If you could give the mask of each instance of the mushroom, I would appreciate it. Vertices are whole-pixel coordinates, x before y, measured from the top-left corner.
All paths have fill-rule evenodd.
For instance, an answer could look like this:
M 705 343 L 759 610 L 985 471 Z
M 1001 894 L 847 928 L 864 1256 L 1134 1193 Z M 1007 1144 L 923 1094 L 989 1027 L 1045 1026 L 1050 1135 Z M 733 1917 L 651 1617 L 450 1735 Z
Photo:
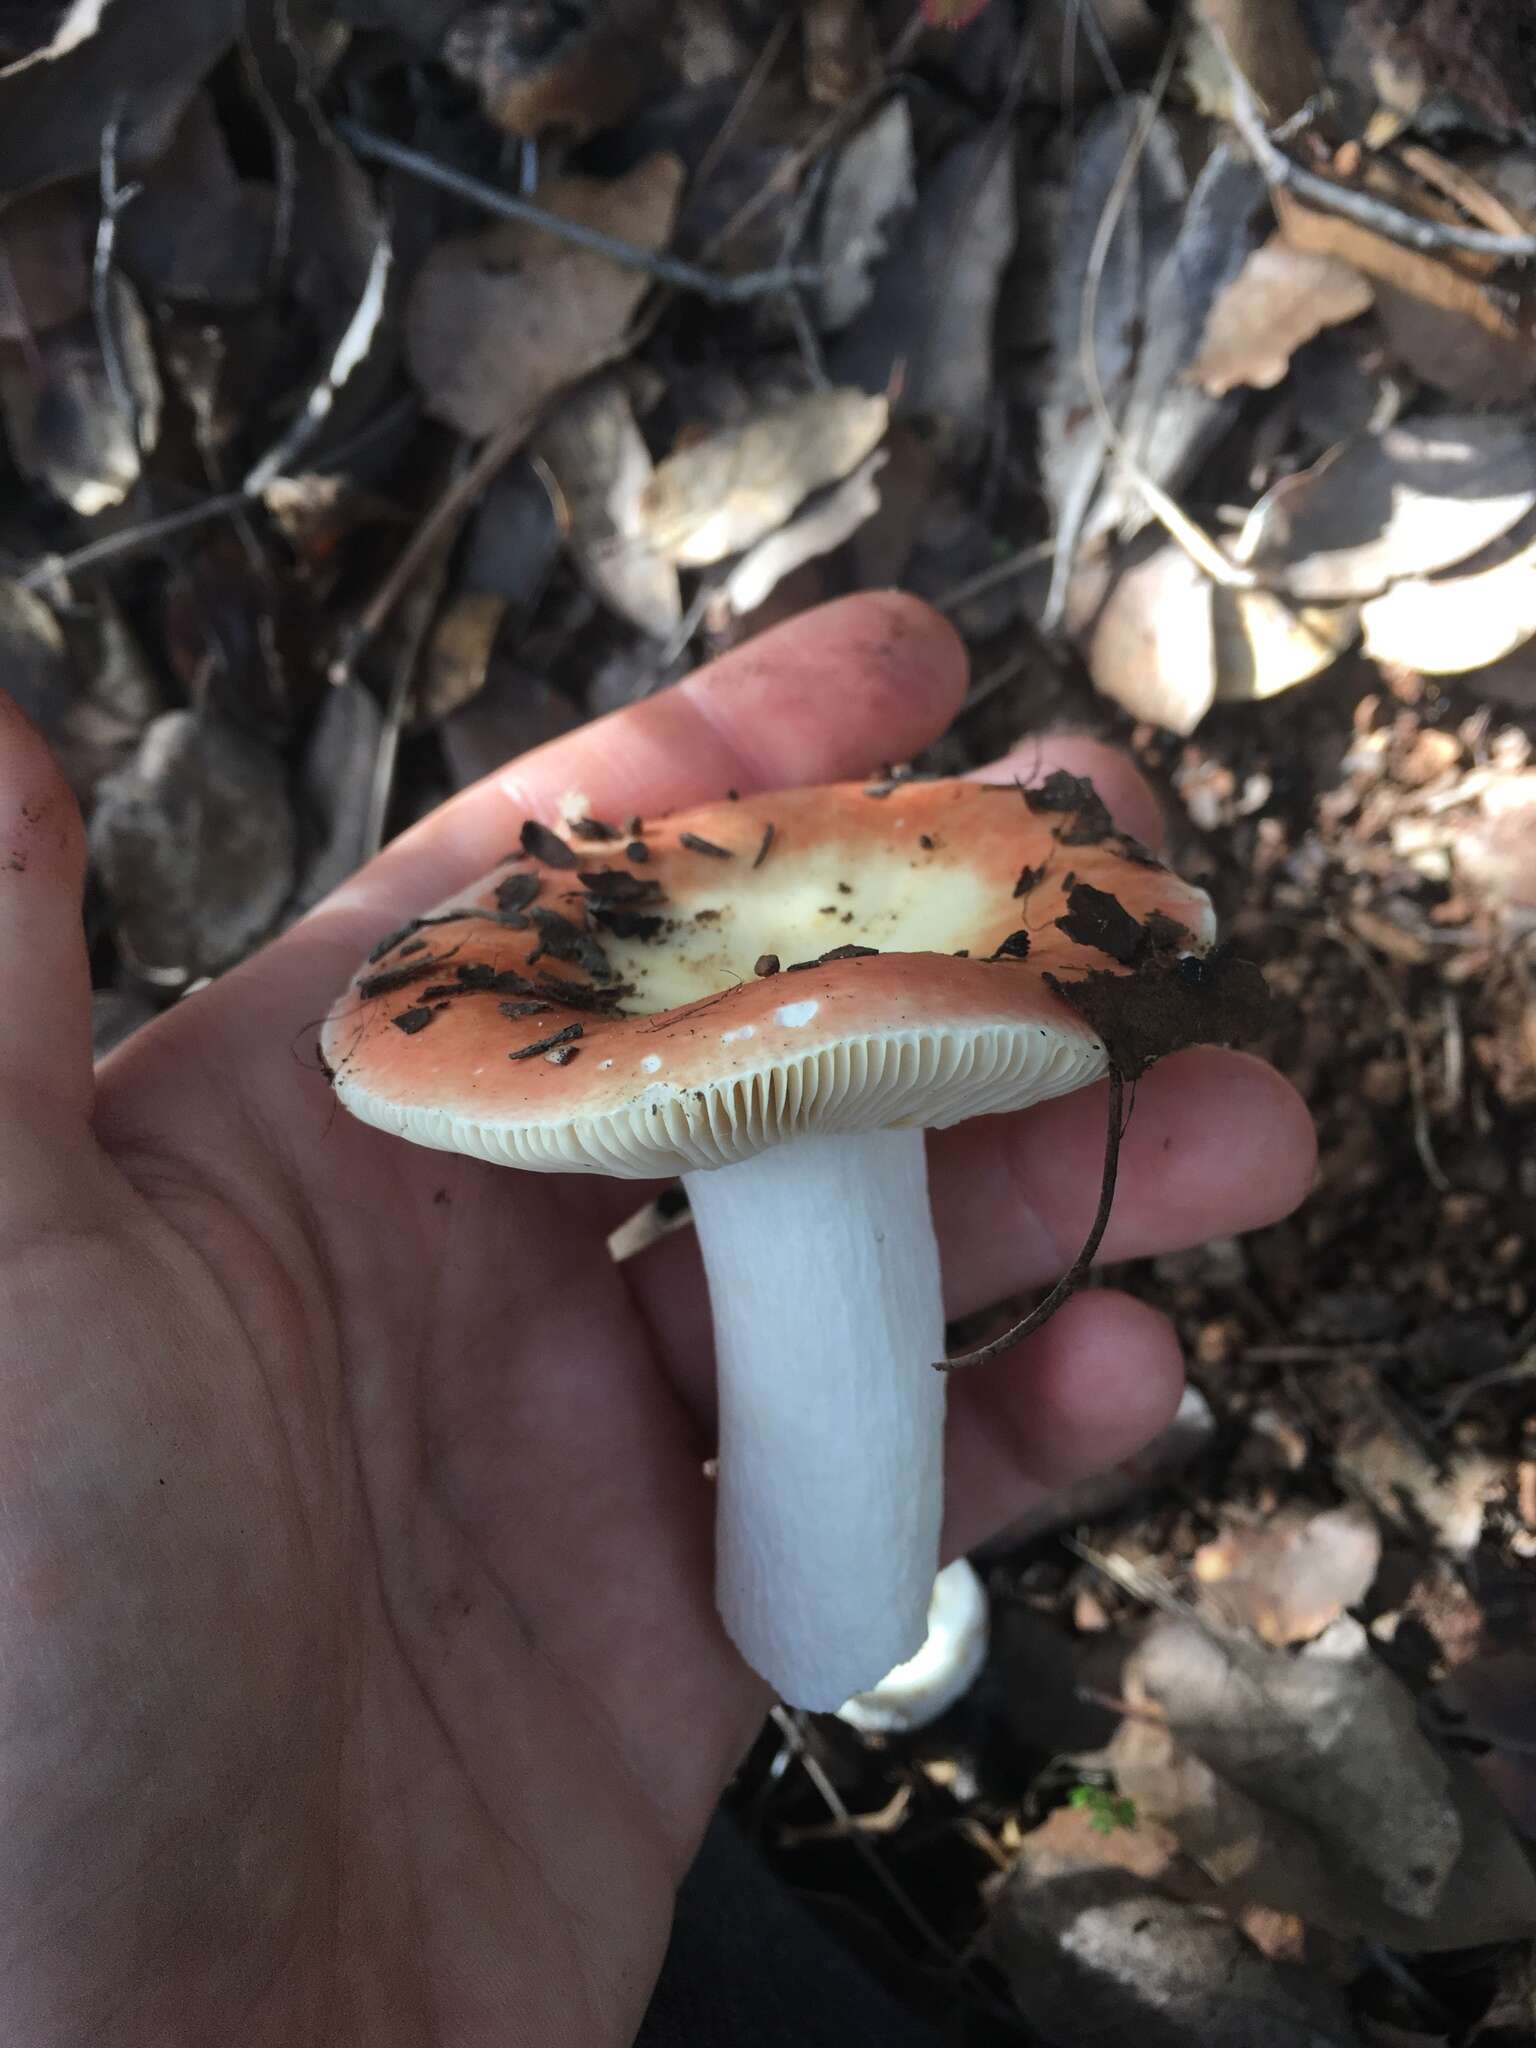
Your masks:
M 940 1546 L 944 1399 L 942 1287 L 927 1185 L 924 1131 L 1058 1097 L 1103 1075 L 1105 1047 L 1046 977 L 1128 969 L 1150 943 L 1147 922 L 1194 954 L 1212 938 L 1209 901 L 1118 834 L 1089 784 L 1058 773 L 1036 791 L 957 780 L 826 786 L 715 804 L 636 829 L 580 820 L 567 839 L 530 822 L 519 855 L 438 913 L 383 940 L 328 1018 L 322 1044 L 340 1102 L 358 1118 L 420 1143 L 534 1170 L 684 1177 L 704 1258 L 715 1326 L 719 1413 L 716 1599 L 727 1630 L 747 1661 L 795 1706 L 832 1710 L 913 1656 L 924 1641 Z
M 914 1731 L 935 1721 L 970 1690 L 985 1665 L 990 1639 L 989 1614 L 986 1592 L 973 1566 L 962 1556 L 939 1572 L 931 1591 L 925 1639 L 914 1656 L 885 1675 L 875 1686 L 855 1694 L 836 1709 L 839 1718 L 862 1732 L 882 1734 Z

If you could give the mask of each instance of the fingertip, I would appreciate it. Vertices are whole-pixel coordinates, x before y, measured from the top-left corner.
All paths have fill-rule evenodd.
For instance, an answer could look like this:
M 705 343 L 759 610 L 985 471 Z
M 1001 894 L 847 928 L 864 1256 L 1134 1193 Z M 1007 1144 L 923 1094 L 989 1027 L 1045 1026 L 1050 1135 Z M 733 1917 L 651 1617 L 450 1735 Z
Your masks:
M 75 1104 L 87 1099 L 90 1083 L 89 977 L 81 910 L 85 862 L 84 829 L 75 799 L 43 736 L 10 698 L 0 691 L 0 947 L 8 958 L 28 963 L 8 995 L 5 1032 L 0 1033 L 0 1080 Z
M 1199 1203 L 1202 1187 L 1219 1191 L 1229 1235 L 1265 1227 L 1293 1213 L 1312 1191 L 1317 1167 L 1317 1136 L 1311 1113 L 1295 1086 L 1264 1059 L 1244 1051 L 1198 1046 L 1172 1056 L 1153 1069 L 1142 1089 L 1155 1083 L 1160 1123 L 1176 1118 L 1179 1130 L 1166 1129 L 1160 1145 L 1181 1185 L 1166 1191 L 1171 1200 Z M 1199 1136 L 1180 1146 L 1185 1133 Z
M 1005 756 L 974 771 L 974 779 L 994 783 L 1018 780 L 1025 788 L 1036 786 L 1057 770 L 1088 779 L 1109 810 L 1117 828 L 1135 837 L 1152 850 L 1160 850 L 1166 837 L 1162 813 L 1157 797 L 1123 750 L 1086 737 L 1066 735 L 1022 741 Z
M 927 602 L 894 588 L 841 600 L 833 609 L 845 610 L 852 620 L 857 612 L 857 630 L 871 637 L 876 658 L 897 685 L 926 697 L 933 718 L 946 725 L 960 709 L 969 685 L 969 655 L 963 639 L 951 621 Z
M 865 773 L 884 762 L 905 760 L 939 736 L 960 706 L 967 686 L 968 660 L 963 643 L 948 620 L 920 600 L 894 590 L 853 595 L 801 613 L 679 683 L 678 694 L 716 723 L 727 717 L 739 731 L 737 742 L 753 756 L 760 786 L 804 780 L 804 767 L 824 759 L 835 774 Z M 758 694 L 771 698 L 771 726 L 751 717 Z
M 85 855 L 84 827 L 75 798 L 44 736 L 13 700 L 0 689 L 0 871 L 12 876 L 69 883 L 78 890 L 83 882 Z

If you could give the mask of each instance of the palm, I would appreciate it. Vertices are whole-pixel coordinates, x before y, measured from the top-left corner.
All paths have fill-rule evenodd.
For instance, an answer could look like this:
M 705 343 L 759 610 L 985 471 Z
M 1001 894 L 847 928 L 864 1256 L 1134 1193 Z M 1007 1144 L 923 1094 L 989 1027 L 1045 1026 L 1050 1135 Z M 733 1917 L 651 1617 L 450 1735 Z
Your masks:
M 28 1065 L 0 1064 L 9 1113 L 0 1154 L 0 1325 L 8 1334 L 0 1608 L 0 2003 L 8 2039 L 127 2042 L 622 2043 L 634 2032 L 664 1943 L 672 1892 L 762 1700 L 711 1611 L 706 1322 L 690 1249 L 676 1240 L 621 1270 L 604 1249 L 625 1194 L 604 1183 L 518 1175 L 394 1143 L 337 1115 L 303 1033 L 376 932 L 495 860 L 514 805 L 538 812 L 576 782 L 599 809 L 665 808 L 727 782 L 840 774 L 925 737 L 942 715 L 941 641 L 905 607 L 864 606 L 822 615 L 814 654 L 851 683 L 836 711 L 793 701 L 794 647 L 763 666 L 790 759 L 725 758 L 731 713 L 753 731 L 748 679 L 698 700 L 695 762 L 674 763 L 681 694 L 529 761 L 514 792 L 484 787 L 425 827 L 279 945 L 140 1036 L 105 1070 L 91 1123 L 68 1029 L 46 1028 L 79 984 L 78 947 L 26 897 L 12 937 L 43 957 Z M 966 1389 L 955 1420 L 960 1542 L 975 1540 L 1029 1489 L 1125 1454 L 1166 1409 L 1177 1371 L 1165 1335 L 1146 1311 L 1101 1293 L 1043 1334 L 1028 1374 Z M 1056 1195 L 1021 1191 L 1006 1120 L 951 1165 L 957 1239 L 947 1278 L 958 1309 L 1039 1274 L 1093 1197 L 1059 1163 L 1095 1151 L 1091 1109 L 1050 1135 Z M 1235 1196 L 1230 1162 L 1206 1201 L 1213 1218 L 1282 1204 L 1306 1168 L 1306 1140 L 1273 1079 L 1242 1066 L 1213 1085 L 1252 1090 L 1259 1187 Z M 1145 1198 L 1124 1222 L 1122 1252 L 1198 1231 L 1198 1200 L 1170 1200 L 1156 1092 L 1148 1083 L 1132 1143 L 1146 1150 Z M 40 837 L 23 871 L 41 891 L 79 856 Z M 1095 1385 L 1083 1355 L 1114 1357 Z

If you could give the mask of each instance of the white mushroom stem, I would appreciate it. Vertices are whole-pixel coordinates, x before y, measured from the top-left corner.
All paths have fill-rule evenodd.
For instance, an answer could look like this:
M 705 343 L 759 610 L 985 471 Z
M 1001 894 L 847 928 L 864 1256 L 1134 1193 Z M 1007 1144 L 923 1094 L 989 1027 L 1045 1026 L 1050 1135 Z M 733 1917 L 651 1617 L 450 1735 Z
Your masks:
M 938 1253 L 929 1204 L 921 1130 L 796 1138 L 739 1163 L 685 1176 L 709 1280 L 715 1330 L 720 1420 L 717 1526 L 717 1602 L 727 1630 L 747 1661 L 793 1706 L 831 1711 L 912 1656 L 923 1643 L 937 1563 L 942 1501 L 944 1378 L 934 1368 L 944 1336 Z

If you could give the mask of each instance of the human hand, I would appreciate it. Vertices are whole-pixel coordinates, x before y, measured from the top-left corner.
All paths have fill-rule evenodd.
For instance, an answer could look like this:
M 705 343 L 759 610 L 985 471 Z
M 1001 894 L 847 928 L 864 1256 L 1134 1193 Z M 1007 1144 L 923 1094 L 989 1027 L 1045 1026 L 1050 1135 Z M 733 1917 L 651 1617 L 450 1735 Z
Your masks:
M 28 2043 L 451 2048 L 627 2044 L 661 1961 L 675 1887 L 766 1702 L 712 1609 L 709 1318 L 695 1246 L 682 1232 L 617 1268 L 604 1240 L 645 1191 L 610 1181 L 520 1174 L 403 1145 L 337 1114 L 305 1033 L 379 934 L 495 864 L 526 815 L 550 819 L 573 786 L 596 812 L 663 812 L 722 793 L 857 775 L 934 737 L 961 699 L 964 661 L 946 626 L 910 600 L 866 597 L 801 618 L 661 696 L 528 756 L 435 813 L 278 942 L 135 1037 L 91 1079 L 79 819 L 41 740 L 0 705 L 0 956 L 10 963 L 0 1085 L 0 2038 Z M 1171 1415 L 1181 1370 L 1168 1326 L 1127 1296 L 1094 1289 L 1002 1363 L 956 1379 L 950 1418 L 950 1549 L 971 1547 L 1051 1488 L 1127 1457 Z M 1155 1253 L 1282 1215 L 1308 1184 L 1311 1130 L 1292 1091 L 1255 1060 L 1197 1051 L 1155 1068 L 1138 1090 L 1105 1257 Z M 930 1141 L 950 1312 L 960 1314 L 1048 1277 L 1069 1261 L 1096 1203 L 1103 1138 L 1102 1090 L 982 1121 Z M 1155 837 L 1150 798 L 1119 757 L 1083 741 L 1030 747 L 1021 772 L 1090 772 L 1128 830 Z

